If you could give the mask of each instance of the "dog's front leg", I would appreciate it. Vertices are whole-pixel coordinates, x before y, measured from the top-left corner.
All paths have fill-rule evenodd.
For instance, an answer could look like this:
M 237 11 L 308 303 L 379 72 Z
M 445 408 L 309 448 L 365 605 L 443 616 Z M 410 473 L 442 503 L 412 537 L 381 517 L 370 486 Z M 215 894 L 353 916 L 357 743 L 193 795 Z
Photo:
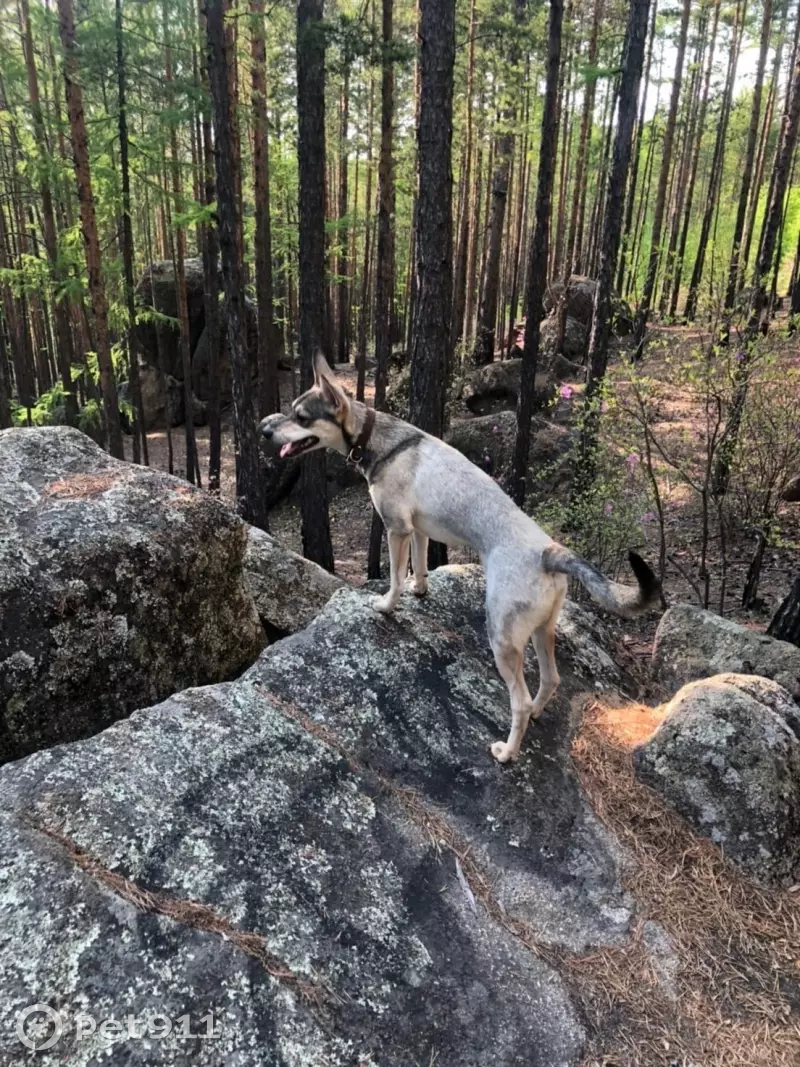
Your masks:
M 410 534 L 387 531 L 387 538 L 390 562 L 390 589 L 385 596 L 377 598 L 373 601 L 373 606 L 378 612 L 389 613 L 393 611 L 403 590 L 405 576 L 407 571 L 411 538 Z

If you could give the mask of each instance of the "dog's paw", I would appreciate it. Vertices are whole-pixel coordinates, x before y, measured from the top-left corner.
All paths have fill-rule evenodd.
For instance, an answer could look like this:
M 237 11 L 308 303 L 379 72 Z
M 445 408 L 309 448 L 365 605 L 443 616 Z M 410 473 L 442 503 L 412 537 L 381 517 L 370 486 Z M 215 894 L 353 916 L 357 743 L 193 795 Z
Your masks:
M 411 578 L 407 584 L 407 590 L 417 597 L 423 597 L 427 595 L 428 591 L 428 581 L 427 576 L 419 580 Z
M 385 614 L 391 613 L 394 609 L 396 605 L 396 601 L 389 593 L 383 596 L 374 598 L 371 605 L 374 610 L 380 613 Z
M 515 751 L 507 744 L 503 742 L 494 742 L 491 747 L 492 754 L 497 761 L 501 763 L 505 763 L 517 759 L 519 753 Z

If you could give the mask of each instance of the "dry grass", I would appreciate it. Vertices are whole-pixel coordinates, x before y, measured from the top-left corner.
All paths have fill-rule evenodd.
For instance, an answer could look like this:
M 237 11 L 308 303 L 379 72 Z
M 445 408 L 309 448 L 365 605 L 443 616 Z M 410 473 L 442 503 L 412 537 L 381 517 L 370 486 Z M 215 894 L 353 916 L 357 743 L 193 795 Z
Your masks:
M 659 713 L 635 705 L 623 710 L 592 704 L 572 750 L 583 787 L 597 813 L 635 859 L 624 880 L 636 900 L 639 922 L 629 947 L 599 951 L 583 958 L 562 960 L 595 1026 L 590 1065 L 672 1065 L 706 1067 L 797 1067 L 800 1062 L 800 894 L 760 890 L 733 869 L 710 842 L 697 838 L 685 823 L 634 778 L 629 748 L 648 734 Z M 674 999 L 661 990 L 643 941 L 644 921 L 657 921 L 669 934 L 680 963 Z
M 84 499 L 104 492 L 118 484 L 120 480 L 119 472 L 103 475 L 75 474 L 67 478 L 50 483 L 44 488 L 43 492 L 50 496 L 67 499 Z

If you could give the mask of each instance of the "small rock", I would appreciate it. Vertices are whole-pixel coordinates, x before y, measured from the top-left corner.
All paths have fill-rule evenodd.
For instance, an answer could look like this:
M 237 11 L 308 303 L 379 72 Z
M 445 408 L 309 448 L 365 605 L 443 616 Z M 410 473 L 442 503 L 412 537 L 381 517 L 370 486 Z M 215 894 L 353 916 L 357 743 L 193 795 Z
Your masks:
M 665 719 L 650 739 L 636 749 L 634 755 L 637 776 L 687 819 L 696 830 L 722 848 L 727 858 L 761 885 L 790 886 L 800 874 L 800 711 L 784 688 L 767 679 L 749 675 L 723 674 L 683 686 L 667 706 Z
M 800 649 L 787 642 L 776 640 L 763 633 L 751 630 L 695 606 L 683 604 L 670 607 L 662 618 L 656 634 L 652 663 L 654 678 L 672 691 L 688 682 L 726 672 L 750 673 L 773 679 L 790 692 L 795 690 L 800 680 Z
M 247 549 L 244 561 L 245 584 L 256 605 L 262 624 L 267 632 L 275 636 L 293 633 L 307 626 L 319 613 L 333 594 L 346 583 L 313 562 L 279 545 L 270 535 L 255 527 L 249 527 Z

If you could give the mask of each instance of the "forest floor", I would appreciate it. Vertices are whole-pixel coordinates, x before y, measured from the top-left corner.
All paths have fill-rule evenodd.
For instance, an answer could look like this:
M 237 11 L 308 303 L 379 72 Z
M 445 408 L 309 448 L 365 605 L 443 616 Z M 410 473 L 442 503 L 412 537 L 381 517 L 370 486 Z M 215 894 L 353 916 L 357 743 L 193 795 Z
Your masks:
M 779 511 L 780 537 L 766 549 L 756 605 L 744 612 L 741 607 L 741 596 L 756 542 L 755 534 L 741 527 L 729 533 L 723 614 L 739 623 L 763 630 L 788 591 L 797 569 L 800 549 L 800 504 L 786 504 Z M 664 504 L 664 521 L 668 555 L 664 586 L 668 602 L 698 602 L 697 550 L 703 518 L 699 495 L 692 492 L 661 462 L 656 471 Z M 365 582 L 371 507 L 365 484 L 341 488 L 330 497 L 331 530 L 337 573 L 355 585 Z M 670 382 L 669 397 L 661 406 L 653 430 L 670 449 L 696 463 L 703 459 L 705 416 L 692 389 L 681 389 Z M 667 381 L 675 361 L 705 339 L 698 330 L 677 327 L 654 329 L 653 342 L 645 361 L 647 374 L 658 380 Z M 293 551 L 302 552 L 299 503 L 290 497 L 271 513 L 271 533 Z M 223 414 L 221 495 L 231 501 L 235 495 L 235 464 L 230 410 Z M 648 655 L 656 620 L 643 620 L 638 624 L 626 624 L 626 643 L 637 658 Z M 710 609 L 719 611 L 722 580 L 718 539 L 712 537 L 709 545 Z M 168 471 L 168 435 L 162 431 L 147 435 L 151 466 Z M 642 552 L 652 560 L 658 559 L 659 533 L 656 521 L 641 524 Z M 183 427 L 171 430 L 174 473 L 185 473 L 185 444 Z M 195 429 L 200 465 L 205 480 L 208 464 L 209 440 L 208 426 Z M 335 368 L 351 393 L 355 394 L 355 367 L 348 365 Z M 457 549 L 450 552 L 451 562 L 477 562 L 477 557 L 467 549 Z M 281 372 L 281 392 L 285 407 L 291 400 L 290 374 Z M 791 361 L 797 359 L 797 345 L 782 341 L 781 358 Z M 614 372 L 618 387 L 625 390 L 625 364 L 618 361 Z M 568 383 L 578 397 L 584 386 L 579 381 Z M 686 457 L 695 443 L 698 455 Z M 367 383 L 367 400 L 371 399 L 371 383 Z

